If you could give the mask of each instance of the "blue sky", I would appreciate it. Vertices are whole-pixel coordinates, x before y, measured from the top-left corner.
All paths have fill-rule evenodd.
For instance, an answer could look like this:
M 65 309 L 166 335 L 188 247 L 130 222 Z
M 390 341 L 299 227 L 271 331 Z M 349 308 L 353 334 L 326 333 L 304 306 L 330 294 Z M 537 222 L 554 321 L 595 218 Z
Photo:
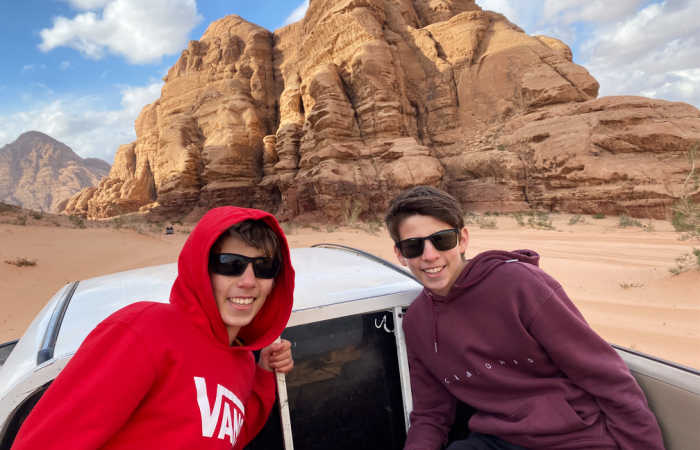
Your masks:
M 237 14 L 272 31 L 287 23 L 300 19 L 308 6 L 308 0 L 0 0 L 0 147 L 15 140 L 23 131 L 36 130 L 44 132 L 67 144 L 83 157 L 99 157 L 111 163 L 117 147 L 135 140 L 133 123 L 141 108 L 159 97 L 163 76 L 176 61 L 189 40 L 199 39 L 211 22 L 228 14 Z M 559 38 L 572 47 L 576 62 L 585 66 L 601 83 L 601 95 L 633 94 L 687 102 L 700 108 L 700 4 L 699 0 L 505 0 L 476 0 L 483 8 L 501 12 L 529 34 L 543 34 Z

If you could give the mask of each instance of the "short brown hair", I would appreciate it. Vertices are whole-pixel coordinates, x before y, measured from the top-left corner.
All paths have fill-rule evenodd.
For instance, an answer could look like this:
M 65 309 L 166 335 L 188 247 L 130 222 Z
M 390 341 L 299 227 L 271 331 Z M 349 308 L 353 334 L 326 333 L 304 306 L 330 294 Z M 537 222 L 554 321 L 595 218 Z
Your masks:
M 249 246 L 262 250 L 267 257 L 272 257 L 282 261 L 279 239 L 276 233 L 262 220 L 247 219 L 230 227 L 220 236 L 212 247 L 215 252 L 221 246 L 221 242 L 228 236 L 232 236 L 241 240 Z
M 464 227 L 464 215 L 462 207 L 456 199 L 445 191 L 429 186 L 416 186 L 402 192 L 392 200 L 385 218 L 385 222 L 391 237 L 396 242 L 400 241 L 399 226 L 403 220 L 414 215 L 430 216 L 460 230 Z

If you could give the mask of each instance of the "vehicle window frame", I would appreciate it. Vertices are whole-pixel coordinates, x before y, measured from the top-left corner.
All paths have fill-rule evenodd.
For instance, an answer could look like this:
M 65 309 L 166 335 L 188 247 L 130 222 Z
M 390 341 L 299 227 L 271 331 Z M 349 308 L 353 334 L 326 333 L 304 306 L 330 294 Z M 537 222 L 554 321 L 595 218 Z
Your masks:
M 334 305 L 321 308 L 315 308 L 304 316 L 304 320 L 290 320 L 290 326 L 302 326 L 329 320 L 355 316 L 385 313 L 392 317 L 393 329 L 389 329 L 386 322 L 374 323 L 377 328 L 383 327 L 394 336 L 394 340 L 396 347 L 396 359 L 400 380 L 400 389 L 401 401 L 403 409 L 404 431 L 408 431 L 410 413 L 412 409 L 412 400 L 409 371 L 405 340 L 402 324 L 407 305 L 387 306 L 386 297 L 391 297 L 398 294 L 392 294 L 378 298 L 384 306 L 377 306 L 376 299 L 364 299 L 366 307 L 358 307 L 349 315 L 345 309 L 345 305 Z M 281 424 L 282 438 L 285 450 L 292 450 L 294 446 L 294 424 L 292 420 L 286 376 L 282 374 L 277 374 L 277 390 L 278 400 L 275 406 L 279 412 Z M 357 306 L 357 301 L 351 302 Z M 334 312 L 334 306 L 339 310 Z

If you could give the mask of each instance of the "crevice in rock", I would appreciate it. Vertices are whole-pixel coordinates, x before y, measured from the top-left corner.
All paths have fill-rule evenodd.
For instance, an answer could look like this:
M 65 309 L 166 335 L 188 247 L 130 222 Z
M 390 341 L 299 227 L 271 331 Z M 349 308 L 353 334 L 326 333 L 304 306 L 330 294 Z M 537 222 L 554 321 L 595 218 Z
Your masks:
M 580 96 L 585 99 L 590 98 L 590 96 L 581 90 L 578 85 L 568 78 L 564 71 L 557 67 L 556 63 L 552 61 L 550 62 L 553 56 L 547 56 L 543 57 L 538 55 L 540 60 L 546 65 L 550 67 L 553 70 L 566 81 L 569 85 L 573 87 Z
M 360 124 L 357 108 L 357 106 L 352 94 L 352 90 L 349 84 L 344 77 L 348 75 L 344 71 L 338 70 L 337 75 L 341 82 L 343 94 L 351 108 L 353 112 L 353 118 L 354 122 L 359 134 L 359 136 L 363 143 L 367 144 L 366 137 Z
M 148 176 L 149 186 L 148 184 L 149 196 L 151 202 L 156 201 L 157 195 L 154 175 L 151 169 L 150 161 L 147 158 L 145 164 L 145 170 L 147 178 Z

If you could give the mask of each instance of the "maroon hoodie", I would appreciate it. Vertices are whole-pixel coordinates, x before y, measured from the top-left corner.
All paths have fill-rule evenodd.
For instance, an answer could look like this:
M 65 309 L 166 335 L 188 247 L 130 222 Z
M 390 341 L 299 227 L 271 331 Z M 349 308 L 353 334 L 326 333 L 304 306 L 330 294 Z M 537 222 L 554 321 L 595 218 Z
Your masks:
M 539 256 L 535 252 L 523 250 L 515 252 L 491 251 L 481 253 L 468 263 L 446 297 L 439 296 L 425 289 L 410 306 L 403 323 L 407 344 L 413 394 L 413 409 L 405 450 L 438 450 L 443 444 L 454 419 L 456 400 L 467 403 L 478 411 L 469 420 L 469 430 L 497 436 L 509 442 L 530 448 L 575 449 L 664 449 L 660 430 L 640 388 L 615 350 L 592 330 L 558 283 L 538 267 Z

